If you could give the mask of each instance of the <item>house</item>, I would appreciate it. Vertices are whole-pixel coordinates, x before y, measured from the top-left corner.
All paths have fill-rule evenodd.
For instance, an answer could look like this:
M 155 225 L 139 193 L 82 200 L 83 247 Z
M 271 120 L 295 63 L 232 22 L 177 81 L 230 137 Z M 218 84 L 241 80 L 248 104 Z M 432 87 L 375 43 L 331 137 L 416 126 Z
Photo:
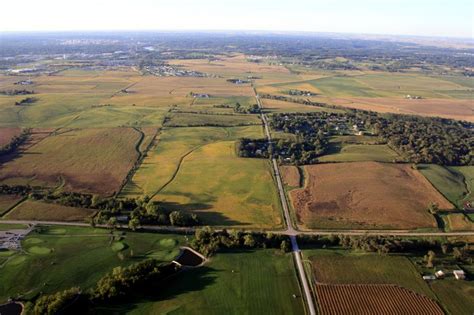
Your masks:
M 445 277 L 445 273 L 441 270 L 438 270 L 435 274 L 436 278 L 441 279 L 443 279 Z
M 433 275 L 426 275 L 422 277 L 424 279 L 422 280 L 429 281 L 436 280 L 436 277 Z
M 464 280 L 465 278 L 465 272 L 462 270 L 454 270 L 453 273 L 454 277 L 458 280 Z

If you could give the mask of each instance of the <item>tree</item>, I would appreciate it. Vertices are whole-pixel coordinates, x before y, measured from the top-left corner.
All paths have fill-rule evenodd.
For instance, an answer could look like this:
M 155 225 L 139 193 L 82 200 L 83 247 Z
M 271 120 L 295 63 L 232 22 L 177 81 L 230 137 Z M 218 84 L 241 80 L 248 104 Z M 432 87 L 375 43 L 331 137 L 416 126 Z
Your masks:
M 52 315 L 57 314 L 73 302 L 80 293 L 80 288 L 70 288 L 72 289 L 65 290 L 54 294 L 41 296 L 36 302 L 34 306 L 34 314 L 41 314 Z
M 427 257 L 427 265 L 425 265 L 429 268 L 432 268 L 433 266 L 433 261 L 435 257 L 435 255 L 434 251 L 430 250 L 429 252 L 428 250 Z
M 133 230 L 134 231 L 138 228 L 140 224 L 140 220 L 137 217 L 133 217 L 128 223 L 129 228 Z
M 184 214 L 180 211 L 174 211 L 169 214 L 169 218 L 171 225 L 175 226 L 181 226 L 186 225 L 186 220 Z
M 255 246 L 256 242 L 254 238 L 251 234 L 248 234 L 244 236 L 244 244 L 245 246 L 253 248 Z
M 107 222 L 107 224 L 110 228 L 115 229 L 117 226 L 117 218 L 113 216 L 112 217 L 111 216 Z

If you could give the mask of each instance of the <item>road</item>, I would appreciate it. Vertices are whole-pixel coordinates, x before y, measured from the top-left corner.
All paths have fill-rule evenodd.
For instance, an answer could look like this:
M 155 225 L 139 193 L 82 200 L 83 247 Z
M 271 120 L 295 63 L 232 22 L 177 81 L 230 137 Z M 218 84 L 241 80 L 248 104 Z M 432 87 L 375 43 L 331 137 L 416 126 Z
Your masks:
M 271 160 L 274 174 L 277 184 L 278 191 L 286 225 L 286 234 L 290 236 L 292 248 L 292 252 L 295 259 L 301 285 L 302 285 L 308 309 L 310 315 L 315 315 L 316 313 L 312 292 L 309 285 L 302 260 L 301 253 L 298 246 L 296 237 L 297 233 L 293 226 L 284 189 L 276 159 L 272 158 Z M 272 146 L 272 139 L 266 115 L 261 111 L 261 118 L 264 125 L 265 132 L 269 145 Z M 263 110 L 258 94 L 254 88 L 256 102 L 260 110 Z

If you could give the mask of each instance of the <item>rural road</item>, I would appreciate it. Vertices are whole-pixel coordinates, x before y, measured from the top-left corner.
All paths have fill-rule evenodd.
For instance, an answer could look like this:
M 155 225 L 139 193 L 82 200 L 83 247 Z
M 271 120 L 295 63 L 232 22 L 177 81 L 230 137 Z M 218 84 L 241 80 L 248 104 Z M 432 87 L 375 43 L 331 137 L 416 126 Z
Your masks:
M 293 226 L 282 182 L 277 162 L 275 158 L 271 158 L 275 178 L 277 183 L 277 186 L 286 224 L 286 233 L 290 236 L 292 248 L 292 252 L 295 259 L 300 281 L 302 285 L 309 312 L 310 315 L 315 315 L 316 313 L 312 292 L 309 285 L 302 260 L 301 253 L 298 246 L 296 237 L 297 233 Z M 268 123 L 267 118 L 262 111 L 260 114 L 265 129 L 265 133 L 270 147 L 272 146 L 272 140 Z M 262 106 L 258 94 L 254 87 L 255 97 L 258 107 L 262 110 Z

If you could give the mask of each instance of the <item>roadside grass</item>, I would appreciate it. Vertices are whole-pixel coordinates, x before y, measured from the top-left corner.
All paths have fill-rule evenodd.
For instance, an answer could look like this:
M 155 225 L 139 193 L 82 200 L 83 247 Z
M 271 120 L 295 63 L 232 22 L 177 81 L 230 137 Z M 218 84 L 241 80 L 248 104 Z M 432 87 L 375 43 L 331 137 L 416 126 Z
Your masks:
M 122 250 L 120 256 L 112 249 L 110 231 L 83 227 L 51 227 L 41 226 L 39 231 L 33 232 L 27 236 L 23 242 L 23 246 L 27 253 L 16 253 L 4 266 L 0 268 L 2 276 L 0 283 L 0 303 L 6 302 L 7 298 L 26 294 L 26 298 L 31 297 L 40 292 L 50 293 L 76 286 L 87 289 L 94 285 L 98 279 L 118 266 L 124 266 L 148 258 L 147 253 L 151 251 L 163 252 L 162 257 L 166 257 L 165 261 L 169 261 L 179 253 L 178 246 L 184 243 L 184 237 L 172 234 L 140 233 L 127 232 L 123 236 L 121 232 L 114 232 L 115 239 L 126 243 L 128 247 Z M 175 246 L 166 248 L 160 245 L 160 241 L 164 239 L 172 239 L 176 241 Z M 31 243 L 28 239 L 34 239 Z M 156 260 L 161 258 L 157 255 Z
M 277 253 L 273 250 L 257 250 L 255 251 L 244 251 L 222 252 L 214 256 L 205 266 L 180 273 L 175 277 L 170 279 L 165 290 L 146 300 L 126 305 L 113 306 L 97 309 L 98 312 L 106 314 L 153 314 L 157 313 L 168 314 L 279 314 L 304 314 L 304 307 L 291 254 L 285 254 Z M 294 293 L 297 298 L 292 298 Z
M 355 251 L 343 250 L 321 249 L 308 249 L 303 251 L 305 257 L 311 261 L 312 270 L 314 278 L 317 282 L 333 284 L 396 284 L 419 293 L 435 299 L 434 295 L 427 284 L 423 281 L 421 275 L 413 264 L 407 257 L 396 255 L 389 255 L 383 256 L 373 253 L 367 253 Z
M 318 158 L 319 162 L 357 162 L 366 161 L 389 162 L 393 162 L 398 156 L 398 154 L 386 145 L 377 145 L 373 144 L 369 145 L 361 144 L 348 144 L 332 143 L 330 146 L 330 154 L 325 155 Z
M 156 200 L 168 203 L 170 207 L 187 210 L 197 214 L 204 224 L 223 226 L 231 226 L 261 228 L 277 228 L 282 226 L 281 212 L 279 207 L 277 191 L 273 181 L 270 164 L 267 160 L 240 158 L 236 156 L 234 141 L 222 141 L 205 145 L 192 152 L 184 159 L 180 168 L 172 182 L 168 185 L 156 196 Z
M 26 200 L 10 211 L 3 219 L 10 220 L 53 221 L 59 221 L 72 222 L 77 221 L 82 222 L 94 215 L 95 210 L 74 207 L 70 207 L 57 204 L 41 202 L 39 201 Z

